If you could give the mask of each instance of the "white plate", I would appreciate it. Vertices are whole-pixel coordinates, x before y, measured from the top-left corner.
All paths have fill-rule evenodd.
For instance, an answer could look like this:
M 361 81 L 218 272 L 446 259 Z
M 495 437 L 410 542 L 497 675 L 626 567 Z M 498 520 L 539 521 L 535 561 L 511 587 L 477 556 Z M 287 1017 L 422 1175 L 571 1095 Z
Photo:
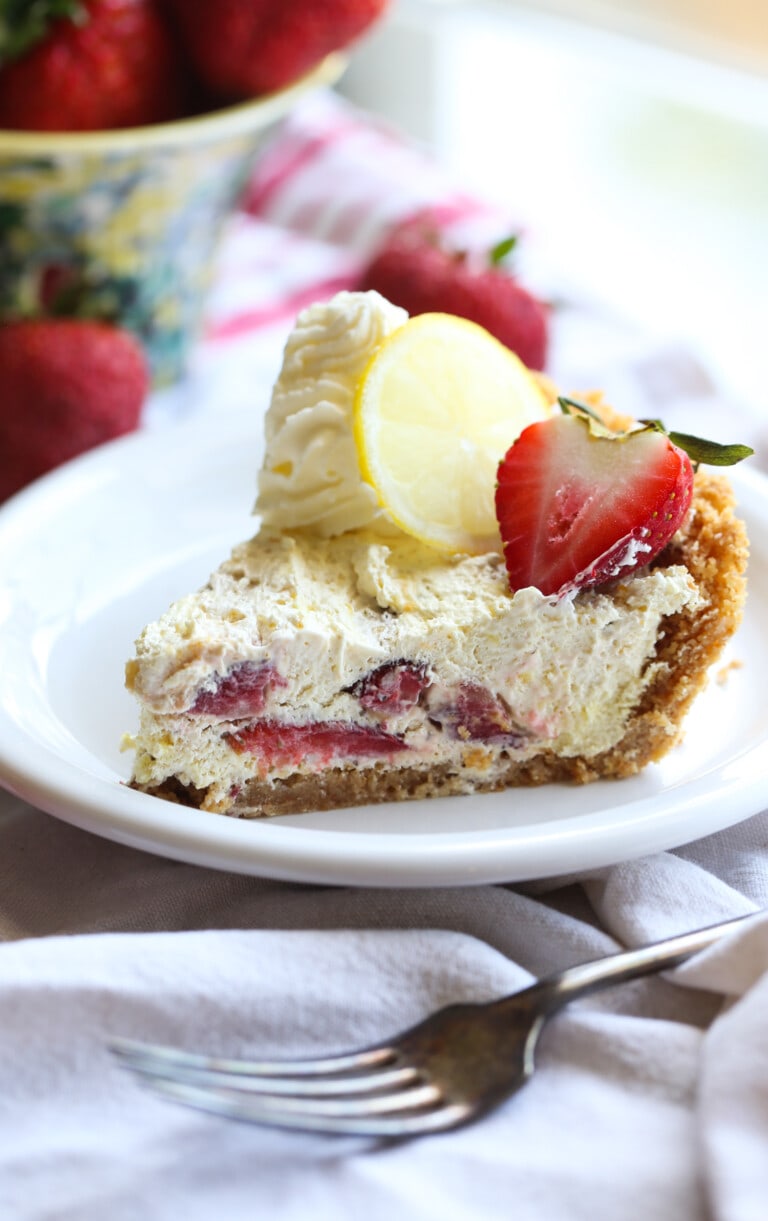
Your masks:
M 103 447 L 42 480 L 0 510 L 0 783 L 43 810 L 101 836 L 177 859 L 246 873 L 302 881 L 384 886 L 458 885 L 531 879 L 582 870 L 676 846 L 732 824 L 768 806 L 768 633 L 768 479 L 740 467 L 733 473 L 751 537 L 750 595 L 744 624 L 727 656 L 745 665 L 729 669 L 726 682 L 712 682 L 691 713 L 685 743 L 664 761 L 631 780 L 367 807 L 254 822 L 239 821 L 178 807 L 126 788 L 131 759 L 119 752 L 120 737 L 135 726 L 136 708 L 123 687 L 123 667 L 138 631 L 176 597 L 200 585 L 233 544 L 254 531 L 250 512 L 261 448 L 257 418 L 250 425 L 235 415 L 218 434 L 210 423 L 168 427 L 162 434 L 147 432 Z

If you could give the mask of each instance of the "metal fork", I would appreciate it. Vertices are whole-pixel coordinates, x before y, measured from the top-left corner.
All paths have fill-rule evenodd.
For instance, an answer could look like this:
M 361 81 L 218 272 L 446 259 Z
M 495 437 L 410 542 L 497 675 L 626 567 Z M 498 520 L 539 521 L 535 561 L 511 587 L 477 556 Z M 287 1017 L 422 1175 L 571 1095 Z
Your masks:
M 570 1001 L 610 986 L 677 965 L 736 929 L 747 916 L 567 969 L 543 979 L 507 997 L 487 1004 L 459 1003 L 441 1009 L 413 1027 L 380 1044 L 346 1054 L 294 1060 L 233 1060 L 194 1054 L 119 1038 L 111 1044 L 112 1051 L 156 1093 L 180 1103 L 231 1118 L 285 1128 L 388 1138 L 413 1137 L 456 1127 L 478 1118 L 520 1088 L 533 1073 L 535 1045 L 547 1020 Z

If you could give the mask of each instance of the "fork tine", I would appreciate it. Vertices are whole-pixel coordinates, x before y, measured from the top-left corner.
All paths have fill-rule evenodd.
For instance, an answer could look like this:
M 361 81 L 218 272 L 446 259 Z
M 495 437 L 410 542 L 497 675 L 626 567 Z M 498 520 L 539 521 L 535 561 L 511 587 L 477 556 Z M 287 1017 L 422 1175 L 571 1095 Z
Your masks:
M 120 1052 L 122 1063 L 144 1077 L 154 1077 L 200 1086 L 226 1087 L 244 1092 L 303 1097 L 365 1095 L 415 1084 L 420 1075 L 418 1069 L 408 1065 L 390 1069 L 385 1067 L 371 1072 L 363 1072 L 309 1075 L 305 1074 L 293 1075 L 288 1064 L 288 1071 L 282 1076 L 233 1073 L 218 1068 L 215 1062 L 205 1062 L 201 1056 L 201 1065 L 171 1062 L 167 1058 Z
M 200 1110 L 247 1122 L 296 1130 L 390 1138 L 423 1135 L 455 1127 L 468 1118 L 473 1108 L 463 1104 L 446 1104 L 426 1106 L 427 1098 L 423 1100 L 421 1110 L 412 1107 L 381 1113 L 371 1113 L 369 1099 L 357 1110 L 318 1109 L 319 1102 L 310 1107 L 304 1099 L 274 1098 L 231 1090 L 196 1086 L 168 1079 L 153 1077 L 143 1079 L 151 1091 L 160 1096 Z M 430 1098 L 432 1102 L 439 1101 L 439 1096 Z
M 390 1046 L 384 1045 L 342 1055 L 309 1058 L 255 1061 L 217 1057 L 183 1051 L 173 1047 L 146 1043 L 124 1038 L 113 1038 L 108 1046 L 129 1067 L 161 1072 L 195 1070 L 206 1072 L 222 1072 L 237 1078 L 258 1077 L 299 1077 L 352 1072 L 393 1063 L 397 1052 Z
M 216 1070 L 178 1069 L 169 1074 L 158 1067 L 133 1065 L 133 1070 L 143 1076 L 176 1081 L 197 1086 L 226 1087 L 250 1094 L 264 1094 L 307 1098 L 324 1097 L 368 1096 L 377 1092 L 412 1085 L 419 1077 L 418 1070 L 409 1067 L 363 1075 L 302 1077 L 239 1076 Z
M 309 1092 L 307 1081 L 301 1082 L 297 1093 L 291 1091 L 291 1082 L 284 1081 L 285 1088 L 277 1091 L 253 1089 L 250 1080 L 244 1089 L 240 1083 L 233 1086 L 229 1077 L 218 1079 L 214 1073 L 205 1081 L 181 1078 L 175 1073 L 147 1072 L 140 1068 L 133 1069 L 147 1085 L 165 1087 L 170 1085 L 226 1098 L 252 1099 L 255 1106 L 277 1107 L 294 1114 L 345 1117 L 391 1113 L 433 1106 L 441 1101 L 440 1089 L 428 1082 L 419 1082 L 385 1092 L 366 1092 L 343 1090 Z

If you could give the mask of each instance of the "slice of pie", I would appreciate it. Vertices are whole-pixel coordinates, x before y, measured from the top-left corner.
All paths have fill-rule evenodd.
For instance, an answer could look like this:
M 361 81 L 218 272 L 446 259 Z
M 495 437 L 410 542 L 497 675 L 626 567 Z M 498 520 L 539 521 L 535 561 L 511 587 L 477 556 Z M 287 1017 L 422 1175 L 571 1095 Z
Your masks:
M 415 428 L 420 393 L 412 380 L 441 325 L 417 327 L 376 293 L 343 294 L 302 314 L 288 342 L 266 423 L 266 453 L 259 483 L 260 531 L 238 546 L 201 591 L 183 598 L 141 633 L 126 679 L 141 707 L 132 785 L 145 792 L 210 811 L 252 817 L 564 781 L 630 776 L 666 753 L 680 738 L 683 718 L 740 619 L 745 593 L 746 537 L 726 478 L 686 467 L 692 491 L 676 529 L 659 548 L 650 526 L 620 533 L 620 547 L 601 551 L 553 590 L 514 582 L 513 550 L 542 567 L 541 538 L 501 537 L 491 546 L 452 549 L 420 536 L 426 496 L 438 504 L 446 488 L 398 490 L 397 515 L 381 497 L 401 462 L 359 435 L 374 408 L 360 388 L 386 396 L 390 384 L 376 363 L 384 350 L 397 393 L 414 393 L 405 422 Z M 508 407 L 511 434 L 494 464 L 518 433 L 553 419 L 552 396 L 510 366 L 515 403 Z M 635 428 L 615 440 L 579 412 L 574 426 L 598 455 L 640 453 Z M 446 527 L 461 541 L 493 534 L 477 505 L 486 494 L 481 489 Z M 519 477 L 521 530 L 532 531 L 530 507 L 542 485 Z M 434 396 L 443 376 L 457 384 L 448 364 L 463 343 L 459 331 L 450 356 L 426 379 Z M 586 535 L 583 506 L 565 505 L 561 488 L 552 495 Z M 473 393 L 499 354 L 481 351 L 483 372 L 470 378 Z M 472 429 L 494 430 L 481 405 L 472 409 Z M 475 480 L 483 460 L 469 455 L 467 479 Z M 646 443 L 654 455 L 671 444 L 660 436 Z M 376 398 L 377 421 L 390 417 Z M 542 461 L 534 449 L 528 466 Z M 487 499 L 494 505 L 493 476 Z

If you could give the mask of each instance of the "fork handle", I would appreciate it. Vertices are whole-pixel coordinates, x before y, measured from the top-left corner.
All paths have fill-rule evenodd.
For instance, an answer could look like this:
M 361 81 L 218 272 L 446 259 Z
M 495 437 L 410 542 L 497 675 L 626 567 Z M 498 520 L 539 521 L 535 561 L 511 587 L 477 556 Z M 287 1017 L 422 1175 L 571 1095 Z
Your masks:
M 568 968 L 554 975 L 543 978 L 531 987 L 545 996 L 549 1011 L 553 1012 L 571 1000 L 620 983 L 678 965 L 699 951 L 715 943 L 738 928 L 743 921 L 760 913 L 753 912 L 721 923 L 641 947 Z

